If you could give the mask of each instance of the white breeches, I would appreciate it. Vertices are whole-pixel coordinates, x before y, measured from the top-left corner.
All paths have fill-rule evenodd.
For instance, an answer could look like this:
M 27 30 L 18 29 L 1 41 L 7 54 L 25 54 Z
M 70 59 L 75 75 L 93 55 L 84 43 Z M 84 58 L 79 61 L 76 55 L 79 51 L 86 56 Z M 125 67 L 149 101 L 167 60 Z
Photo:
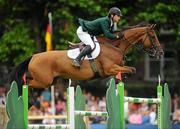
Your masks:
M 89 33 L 88 35 L 88 32 L 85 32 L 83 31 L 81 26 L 79 26 L 77 30 L 77 34 L 79 38 L 84 44 L 92 46 L 91 47 L 92 50 L 95 46 L 95 44 L 92 39 Z M 97 40 L 95 36 L 93 38 L 95 39 L 93 40 L 97 42 Z

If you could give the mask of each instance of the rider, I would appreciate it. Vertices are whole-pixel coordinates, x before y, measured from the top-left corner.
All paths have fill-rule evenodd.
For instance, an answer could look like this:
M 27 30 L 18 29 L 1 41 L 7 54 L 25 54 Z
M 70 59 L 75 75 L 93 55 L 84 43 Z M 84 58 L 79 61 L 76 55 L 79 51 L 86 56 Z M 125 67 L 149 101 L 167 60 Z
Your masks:
M 80 67 L 81 58 L 91 53 L 93 49 L 95 46 L 94 40 L 96 35 L 104 34 L 104 36 L 111 39 L 116 39 L 120 36 L 113 34 L 114 23 L 117 23 L 122 15 L 121 11 L 120 9 L 116 7 L 112 7 L 109 11 L 108 16 L 100 18 L 97 19 L 92 21 L 88 21 L 81 19 L 79 19 L 80 26 L 79 26 L 77 30 L 77 34 L 79 38 L 86 46 L 82 49 L 80 53 L 77 57 L 77 58 L 73 60 L 74 66 L 79 67 Z

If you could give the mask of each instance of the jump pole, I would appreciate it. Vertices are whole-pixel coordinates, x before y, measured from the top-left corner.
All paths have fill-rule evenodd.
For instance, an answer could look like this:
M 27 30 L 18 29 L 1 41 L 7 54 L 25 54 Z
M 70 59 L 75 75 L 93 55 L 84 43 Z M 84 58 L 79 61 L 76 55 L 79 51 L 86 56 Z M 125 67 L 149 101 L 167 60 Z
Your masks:
M 70 129 L 75 129 L 75 114 L 74 109 L 75 111 L 74 104 L 74 87 L 69 87 L 68 90 L 68 100 L 67 98 L 68 102 L 67 104 L 69 105 L 67 105 L 68 109 L 68 119 L 69 123 L 68 124 L 70 125 Z
M 157 98 L 159 99 L 159 103 L 157 103 L 158 109 L 158 114 L 157 112 L 158 117 L 157 115 L 157 121 L 158 129 L 163 129 L 163 119 L 162 121 L 163 117 L 163 112 L 162 114 L 163 110 L 163 92 L 162 94 L 163 90 L 162 87 L 160 83 L 161 82 L 160 75 L 158 77 L 159 83 L 157 87 Z
M 24 125 L 25 129 L 28 129 L 28 86 L 27 85 L 23 85 L 23 105 L 24 107 L 23 108 L 24 112 L 23 110 L 24 114 L 24 123 L 25 127 Z
M 158 121 L 157 123 L 158 129 L 163 129 L 163 112 L 162 114 L 163 110 L 163 100 L 162 87 L 160 83 L 160 76 L 159 79 L 159 83 L 157 87 L 157 98 L 143 98 L 129 97 L 125 97 L 124 94 L 124 83 L 121 81 L 118 83 L 117 88 L 120 99 L 120 117 L 121 129 L 125 129 L 125 125 L 124 110 L 124 101 L 126 101 L 136 103 L 140 103 L 144 102 L 149 103 L 153 103 L 157 105 L 158 110 L 157 117 Z
M 68 97 L 67 95 L 68 99 L 68 121 L 66 125 L 62 125 L 58 124 L 54 125 L 48 125 L 34 124 L 30 124 L 29 126 L 28 121 L 28 85 L 23 85 L 23 95 L 22 93 L 23 100 L 23 104 L 24 108 L 23 106 L 24 118 L 24 128 L 27 129 L 32 129 L 37 128 L 35 129 L 44 128 L 54 128 L 58 127 L 56 128 L 67 129 L 74 129 L 74 120 L 75 122 L 74 117 L 74 87 L 68 88 Z
M 103 112 L 81 111 L 75 110 L 74 103 L 74 87 L 68 87 L 67 98 L 67 112 L 68 110 L 67 119 L 68 117 L 67 124 L 65 125 L 28 125 L 28 87 L 27 85 L 23 85 L 23 94 L 24 112 L 24 119 L 25 129 L 28 129 L 28 127 L 32 128 L 33 127 L 57 127 L 69 129 L 74 129 L 75 127 L 75 115 L 90 116 L 108 116 L 107 112 Z M 124 83 L 121 81 L 118 83 L 117 88 L 120 99 L 120 117 L 121 129 L 125 129 L 124 110 L 124 101 L 126 101 L 136 103 L 140 103 L 144 102 L 149 103 L 154 103 L 158 105 L 158 129 L 163 129 L 163 119 L 162 121 L 163 116 L 162 109 L 163 111 L 163 106 L 162 102 L 163 100 L 162 91 L 162 87 L 160 84 L 160 80 L 159 78 L 159 83 L 157 87 L 157 98 L 143 98 L 129 97 L 125 97 L 124 94 Z
M 120 81 L 118 84 L 117 88 L 119 96 L 120 100 L 119 98 L 120 102 L 120 123 L 121 129 L 125 129 L 125 125 L 124 114 L 124 83 Z

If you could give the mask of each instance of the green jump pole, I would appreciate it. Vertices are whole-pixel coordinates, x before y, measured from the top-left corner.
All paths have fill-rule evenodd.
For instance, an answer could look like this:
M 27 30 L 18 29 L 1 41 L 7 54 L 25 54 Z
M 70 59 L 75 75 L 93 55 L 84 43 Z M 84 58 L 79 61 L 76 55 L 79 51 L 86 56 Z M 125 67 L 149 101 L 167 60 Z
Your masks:
M 158 129 L 163 129 L 163 112 L 162 114 L 163 110 L 162 112 L 163 108 L 163 101 L 162 88 L 161 84 L 159 83 L 157 87 L 157 98 L 161 101 L 157 104 L 158 106 L 158 115 L 157 113 L 158 117 L 157 115 L 158 121 L 157 120 L 158 125 L 157 123 L 158 126 Z
M 124 84 L 121 80 L 118 84 L 117 88 L 118 92 L 120 99 L 119 97 L 120 103 L 120 126 L 121 128 L 119 129 L 125 129 L 125 125 L 124 112 Z
M 23 85 L 23 94 L 22 98 L 23 96 L 23 100 L 24 110 L 23 108 L 24 112 L 24 124 L 25 128 L 23 129 L 28 129 L 28 85 Z

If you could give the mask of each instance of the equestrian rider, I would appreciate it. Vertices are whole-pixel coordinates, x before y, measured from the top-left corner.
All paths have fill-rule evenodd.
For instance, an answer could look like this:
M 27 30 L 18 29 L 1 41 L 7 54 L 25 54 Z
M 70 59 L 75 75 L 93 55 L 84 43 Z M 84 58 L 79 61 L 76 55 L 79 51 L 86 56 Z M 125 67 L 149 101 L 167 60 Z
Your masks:
M 116 7 L 112 7 L 109 11 L 108 16 L 100 18 L 97 19 L 92 21 L 88 21 L 81 19 L 79 19 L 79 23 L 80 25 L 77 30 L 77 34 L 80 40 L 86 45 L 81 51 L 79 55 L 73 61 L 74 66 L 79 67 L 80 67 L 81 59 L 83 57 L 91 53 L 95 46 L 94 40 L 96 40 L 97 41 L 95 36 L 102 34 L 104 34 L 104 36 L 111 39 L 116 39 L 120 36 L 113 34 L 114 23 L 117 23 L 122 15 L 121 11 L 120 9 Z

